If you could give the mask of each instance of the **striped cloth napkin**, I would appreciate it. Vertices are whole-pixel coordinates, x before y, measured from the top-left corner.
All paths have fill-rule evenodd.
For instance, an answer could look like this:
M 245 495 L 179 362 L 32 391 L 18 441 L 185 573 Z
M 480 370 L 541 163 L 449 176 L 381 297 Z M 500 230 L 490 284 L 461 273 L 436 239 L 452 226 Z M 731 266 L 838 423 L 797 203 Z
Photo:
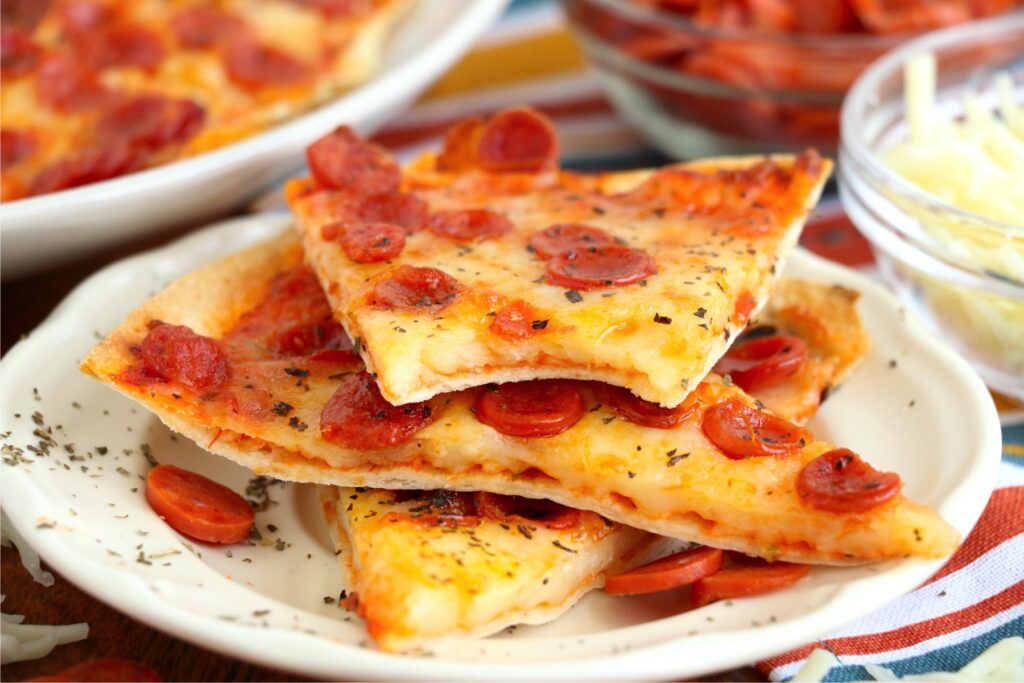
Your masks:
M 924 586 L 879 611 L 813 643 L 755 664 L 770 680 L 787 680 L 799 669 L 813 649 L 823 646 L 836 654 L 842 666 L 832 669 L 826 681 L 871 680 L 862 663 L 880 664 L 900 674 L 958 670 L 1001 638 L 1024 634 L 1024 411 L 1007 403 L 1001 406 L 1004 423 L 1004 454 L 998 486 L 976 528 L 950 562 Z M 617 169 L 661 164 L 667 159 L 644 145 L 615 115 L 569 33 L 560 6 L 547 0 L 517 0 L 484 40 L 431 89 L 412 109 L 376 136 L 377 141 L 397 151 L 404 159 L 439 143 L 439 137 L 450 124 L 473 114 L 486 114 L 507 106 L 529 104 L 551 115 L 559 128 L 565 166 L 580 169 Z M 821 255 L 860 269 L 872 271 L 871 249 L 845 218 L 836 198 L 827 196 L 805 230 L 802 245 Z

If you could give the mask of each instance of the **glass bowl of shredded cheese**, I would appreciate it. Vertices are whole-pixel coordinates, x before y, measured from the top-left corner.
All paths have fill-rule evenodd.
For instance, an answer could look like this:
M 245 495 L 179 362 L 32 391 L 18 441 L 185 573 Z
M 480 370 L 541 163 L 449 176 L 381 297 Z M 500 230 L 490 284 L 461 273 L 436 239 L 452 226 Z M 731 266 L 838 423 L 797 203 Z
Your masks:
M 944 30 L 913 40 L 882 57 L 864 72 L 850 91 L 842 109 L 839 175 L 840 195 L 849 217 L 872 243 L 879 269 L 916 315 L 965 356 L 993 389 L 1024 400 L 1024 12 Z

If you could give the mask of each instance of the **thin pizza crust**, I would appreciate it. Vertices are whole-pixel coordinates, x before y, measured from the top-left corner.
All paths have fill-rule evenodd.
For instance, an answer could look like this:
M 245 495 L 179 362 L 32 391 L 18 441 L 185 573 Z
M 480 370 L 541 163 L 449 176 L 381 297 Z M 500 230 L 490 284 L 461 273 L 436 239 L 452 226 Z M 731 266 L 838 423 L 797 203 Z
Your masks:
M 482 491 L 547 499 L 661 535 L 763 557 L 809 563 L 846 564 L 906 556 L 943 557 L 957 547 L 960 535 L 934 512 L 899 495 L 865 513 L 849 514 L 826 513 L 804 505 L 794 491 L 795 477 L 804 464 L 833 446 L 816 440 L 787 457 L 729 460 L 710 444 L 693 419 L 670 431 L 644 428 L 619 418 L 583 391 L 591 410 L 570 430 L 546 439 L 522 439 L 505 436 L 478 421 L 471 409 L 472 391 L 443 397 L 435 405 L 437 420 L 401 446 L 367 451 L 344 449 L 319 437 L 319 413 L 341 380 L 313 368 L 300 384 L 282 374 L 268 390 L 295 408 L 288 418 L 266 415 L 258 419 L 243 417 L 178 387 L 163 385 L 135 386 L 117 377 L 136 362 L 133 350 L 144 338 L 150 320 L 185 324 L 202 334 L 218 338 L 261 298 L 274 274 L 302 262 L 302 250 L 293 237 L 286 236 L 228 258 L 186 276 L 144 304 L 84 359 L 82 369 L 154 411 L 168 426 L 213 451 L 262 474 L 299 482 L 392 489 L 440 489 Z M 733 397 L 753 405 L 751 397 L 712 378 L 698 386 L 697 398 L 709 404 Z

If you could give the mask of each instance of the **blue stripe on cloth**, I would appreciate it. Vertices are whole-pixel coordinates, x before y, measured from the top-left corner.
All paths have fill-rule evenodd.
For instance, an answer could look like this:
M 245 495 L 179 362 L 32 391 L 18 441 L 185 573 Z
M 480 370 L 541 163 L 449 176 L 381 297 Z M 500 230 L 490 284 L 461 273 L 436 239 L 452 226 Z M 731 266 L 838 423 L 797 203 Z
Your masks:
M 551 0 L 514 0 L 506 10 L 506 14 L 507 14 L 538 6 L 551 4 Z
M 1014 444 L 1020 446 L 1024 446 L 1024 423 L 1004 427 L 1002 431 L 1004 445 Z M 1024 466 L 1024 457 L 1018 456 L 1013 456 L 1008 454 L 1004 454 L 1004 461 L 1020 466 Z
M 1024 615 L 997 628 L 965 641 L 910 658 L 881 664 L 901 677 L 909 675 L 941 671 L 954 672 L 964 667 L 988 648 L 1004 638 L 1024 635 Z M 827 683 L 854 681 L 870 681 L 874 680 L 860 664 L 833 668 L 823 680 Z

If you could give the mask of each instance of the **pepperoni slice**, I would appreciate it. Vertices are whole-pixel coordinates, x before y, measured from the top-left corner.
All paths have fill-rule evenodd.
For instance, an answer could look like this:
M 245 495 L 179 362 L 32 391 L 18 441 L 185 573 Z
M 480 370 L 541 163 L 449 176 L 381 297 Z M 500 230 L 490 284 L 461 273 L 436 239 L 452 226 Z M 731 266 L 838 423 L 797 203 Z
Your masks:
M 748 406 L 738 398 L 733 397 L 705 409 L 701 423 L 702 430 L 709 440 L 729 459 L 783 455 L 796 451 L 804 446 L 809 437 L 807 431 L 778 417 Z
M 333 19 L 354 17 L 364 15 L 373 10 L 375 5 L 374 0 L 301 0 L 303 5 L 319 12 L 324 16 Z
M 20 29 L 13 27 L 4 26 L 0 31 L 0 73 L 5 78 L 17 78 L 30 72 L 38 63 L 40 55 L 40 49 L 32 40 L 28 33 Z
M 310 67 L 282 50 L 248 39 L 243 38 L 232 42 L 226 49 L 224 55 L 225 66 L 229 79 L 244 88 L 257 89 L 272 87 L 289 87 L 304 83 L 312 74 Z
M 575 289 L 587 289 L 611 286 L 622 286 L 638 282 L 645 279 L 656 272 L 654 260 L 645 252 L 622 245 L 614 244 L 610 245 L 561 252 L 549 261 L 546 270 L 546 279 L 550 284 Z
M 400 226 L 383 222 L 371 222 L 349 225 L 344 227 L 340 235 L 340 244 L 347 257 L 355 263 L 375 263 L 389 260 L 399 255 L 404 250 L 406 231 Z
M 183 143 L 195 136 L 202 128 L 205 118 L 205 110 L 190 99 L 176 99 L 155 95 L 146 95 L 131 99 L 105 112 L 97 125 L 97 136 L 104 140 L 121 140 L 148 150 L 156 150 L 173 143 Z
M 798 476 L 796 484 L 797 493 L 805 503 L 816 509 L 839 513 L 859 513 L 867 511 L 882 504 L 899 493 L 902 485 L 899 476 L 894 473 L 877 471 L 849 449 L 841 448 L 826 452 L 806 464 Z
M 0 134 L 0 170 L 5 170 L 30 157 L 36 148 L 36 141 L 34 136 L 29 132 L 11 129 L 1 129 Z
M 724 375 L 728 374 L 733 382 L 748 392 L 754 392 L 760 389 L 777 384 L 796 373 L 807 359 L 807 347 L 805 342 L 798 337 L 787 335 L 769 335 L 745 341 L 741 339 L 715 366 L 715 372 Z
M 502 495 L 485 492 L 478 492 L 475 499 L 477 512 L 481 517 L 509 524 L 536 524 L 548 529 L 559 530 L 572 529 L 580 523 L 581 511 L 547 500 L 526 498 L 518 496 Z
M 323 409 L 320 419 L 320 431 L 323 438 L 346 448 L 369 450 L 399 445 L 408 441 L 419 431 L 433 422 L 435 417 L 430 406 L 425 402 L 394 406 L 384 400 L 375 381 L 366 371 L 345 378 Z
M 612 595 L 631 595 L 658 592 L 677 588 L 691 584 L 718 571 L 722 565 L 724 554 L 720 549 L 699 546 L 660 559 L 607 579 L 604 588 L 606 593 Z
M 715 601 L 764 594 L 777 591 L 794 584 L 809 573 L 810 567 L 805 565 L 776 562 L 730 567 L 698 580 L 693 585 L 691 592 L 691 605 L 696 609 Z
M 753 295 L 748 291 L 744 290 L 739 296 L 736 301 L 734 311 L 735 315 L 738 319 L 738 322 L 744 322 L 749 320 L 751 314 L 756 307 L 757 302 Z
M 151 508 L 178 532 L 199 540 L 211 543 L 228 544 L 241 542 L 248 537 L 254 520 L 253 509 L 244 498 L 230 489 L 199 474 L 170 465 L 161 465 L 151 469 L 147 475 L 145 497 Z
M 390 310 L 418 310 L 434 312 L 440 311 L 452 303 L 461 289 L 458 281 L 442 271 L 432 268 L 401 265 L 376 283 L 369 299 L 370 306 Z
M 307 157 L 312 175 L 324 187 L 345 190 L 354 194 L 377 194 L 397 191 L 401 181 L 401 170 L 385 149 L 361 139 L 350 127 L 343 126 L 313 143 L 307 150 Z
M 506 217 L 485 209 L 468 209 L 437 212 L 431 217 L 428 223 L 430 231 L 440 236 L 460 241 L 483 240 L 495 238 L 505 234 L 512 230 L 513 225 Z
M 955 24 L 964 23 L 971 20 L 972 15 L 967 3 L 956 0 L 934 0 L 909 2 L 905 0 L 849 0 L 854 12 L 859 20 L 870 30 L 877 33 L 898 33 L 931 30 Z
M 504 434 L 517 437 L 550 437 L 563 432 L 578 422 L 586 412 L 586 405 L 575 383 L 563 380 L 536 380 L 502 384 L 493 389 L 488 388 L 479 392 L 473 406 L 478 420 Z
M 533 234 L 529 240 L 529 246 L 540 259 L 548 260 L 563 252 L 570 251 L 581 251 L 593 247 L 602 247 L 616 244 L 615 238 L 601 228 L 580 224 L 556 224 Z
M 446 133 L 442 150 L 436 160 L 435 164 L 438 171 L 447 172 L 457 172 L 475 168 L 479 165 L 479 147 L 484 128 L 483 120 L 477 116 L 455 124 Z
M 559 150 L 556 131 L 548 118 L 529 108 L 517 108 L 501 112 L 489 120 L 480 135 L 479 156 L 481 166 L 486 170 L 494 172 L 518 172 L 531 173 L 551 169 L 557 165 Z
M 73 39 L 87 38 L 93 36 L 113 22 L 114 18 L 114 11 L 110 5 L 94 0 L 69 0 L 60 4 L 59 15 L 59 23 L 64 34 Z
M 227 380 L 229 372 L 225 356 L 216 340 L 197 334 L 186 325 L 159 324 L 149 332 L 140 347 L 140 357 L 148 369 L 166 379 L 180 383 L 196 391 L 216 388 Z
M 691 416 L 695 410 L 694 402 L 688 400 L 673 408 L 664 408 L 657 404 L 638 397 L 625 388 L 602 383 L 594 383 L 593 386 L 596 400 L 610 408 L 621 417 L 635 424 L 660 429 L 670 429 L 679 425 Z
M 308 323 L 300 323 L 279 332 L 270 340 L 269 346 L 274 353 L 287 357 L 304 357 L 311 356 L 313 360 L 354 361 L 359 357 L 353 352 L 353 343 L 341 325 L 330 316 L 319 321 Z
M 429 214 L 427 203 L 415 195 L 404 192 L 384 192 L 371 195 L 360 200 L 353 211 L 354 217 L 358 220 L 366 222 L 380 222 L 389 223 L 403 227 L 406 232 L 410 234 L 417 231 L 426 225 Z
M 142 165 L 143 155 L 139 150 L 124 143 L 116 143 L 102 147 L 87 149 L 69 158 L 58 161 L 43 169 L 32 182 L 30 189 L 31 194 L 38 195 L 71 188 L 116 177 L 137 169 Z
M 38 682 L 79 682 L 83 683 L 104 682 L 160 682 L 162 679 L 156 671 L 129 660 L 108 658 L 81 662 L 54 674 L 34 678 L 28 680 Z
M 489 326 L 490 331 L 503 339 L 510 341 L 519 341 L 542 333 L 547 327 L 549 321 L 526 302 L 521 300 L 517 300 L 499 309 L 494 316 Z
M 238 16 L 214 7 L 195 6 L 183 9 L 174 15 L 170 21 L 171 28 L 181 45 L 190 49 L 205 49 L 222 44 L 245 33 L 248 27 L 245 21 Z
M 116 67 L 128 67 L 141 69 L 152 72 L 156 70 L 164 59 L 165 51 L 159 35 L 144 26 L 135 24 L 118 26 L 98 35 L 91 35 L 81 43 L 84 56 L 95 69 L 102 69 Z
M 112 101 L 113 95 L 99 80 L 94 71 L 86 68 L 64 55 L 50 55 L 43 60 L 39 68 L 35 84 L 37 97 L 44 105 L 64 113 L 72 113 L 90 111 L 106 106 Z

